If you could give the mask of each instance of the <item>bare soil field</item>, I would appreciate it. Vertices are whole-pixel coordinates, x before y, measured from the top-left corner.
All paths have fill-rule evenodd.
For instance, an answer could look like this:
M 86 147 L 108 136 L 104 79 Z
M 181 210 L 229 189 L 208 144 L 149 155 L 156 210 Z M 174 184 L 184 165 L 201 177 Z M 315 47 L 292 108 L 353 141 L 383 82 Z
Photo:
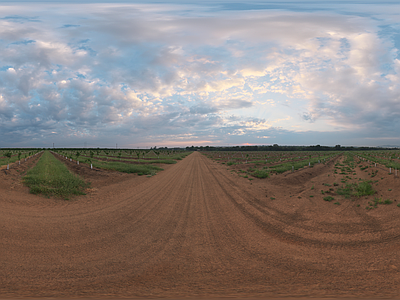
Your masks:
M 6 173 L 0 172 L 0 298 L 137 298 L 216 298 L 220 297 L 253 298 L 308 297 L 319 298 L 400 298 L 400 209 L 396 204 L 400 202 L 399 179 L 380 170 L 377 196 L 392 199 L 395 203 L 370 210 L 365 209 L 372 196 L 353 199 L 342 199 L 327 188 L 340 181 L 339 175 L 333 173 L 335 163 L 343 161 L 343 157 L 299 172 L 277 175 L 270 178 L 250 180 L 199 153 L 195 152 L 174 165 L 162 165 L 165 170 L 151 177 L 107 171 L 95 171 L 66 162 L 68 167 L 92 183 L 85 196 L 79 196 L 68 201 L 31 195 L 20 179 L 29 167 L 27 163 Z M 340 206 L 323 200 L 322 190 L 340 200 Z M 366 171 L 357 169 L 355 177 L 368 178 Z M 28 164 L 35 164 L 37 157 Z

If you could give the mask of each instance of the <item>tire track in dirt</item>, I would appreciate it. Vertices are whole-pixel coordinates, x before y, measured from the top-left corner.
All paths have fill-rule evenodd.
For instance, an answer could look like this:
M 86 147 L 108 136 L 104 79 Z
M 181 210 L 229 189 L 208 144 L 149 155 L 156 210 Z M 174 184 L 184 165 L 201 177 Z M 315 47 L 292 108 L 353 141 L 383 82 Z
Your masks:
M 17 202 L 5 199 L 0 186 L 0 297 L 85 297 L 89 296 L 118 297 L 250 296 L 349 295 L 397 295 L 398 289 L 386 278 L 398 278 L 397 269 L 400 265 L 399 258 L 389 254 L 397 252 L 398 238 L 395 233 L 383 239 L 365 232 L 356 237 L 343 231 L 334 236 L 326 236 L 327 228 L 316 228 L 303 224 L 304 216 L 290 219 L 290 213 L 275 208 L 249 187 L 230 178 L 227 171 L 198 153 L 194 153 L 167 170 L 136 184 L 137 176 L 114 185 L 104 187 L 97 196 L 80 197 L 69 202 L 10 192 L 6 197 L 19 197 Z M 336 289 L 339 285 L 347 294 Z M 374 258 L 366 262 L 365 257 Z
M 243 190 L 239 188 L 235 188 L 234 182 L 225 176 L 222 175 L 216 176 L 214 171 L 208 170 L 213 176 L 214 180 L 239 210 L 268 234 L 285 242 L 298 244 L 299 243 L 307 245 L 313 244 L 314 246 L 331 247 L 335 246 L 344 247 L 351 247 L 386 242 L 392 240 L 397 241 L 400 235 L 396 234 L 391 236 L 385 235 L 379 223 L 372 217 L 366 215 L 364 211 L 358 214 L 364 225 L 362 229 L 363 234 L 368 232 L 372 235 L 368 238 L 364 235 L 364 240 L 360 240 L 360 225 L 356 228 L 352 228 L 347 225 L 333 228 L 329 226 L 320 226 L 316 227 L 301 224 L 304 219 L 296 214 L 288 213 L 273 208 L 267 205 L 266 201 L 253 196 L 248 190 L 245 195 Z M 315 232 L 325 235 L 323 241 Z M 233 193 L 227 190 L 226 186 L 235 189 Z M 288 232 L 288 229 L 296 227 L 292 232 Z M 313 234 L 316 238 L 309 238 Z M 350 236 L 354 234 L 354 239 Z M 338 228 L 340 230 L 338 235 Z

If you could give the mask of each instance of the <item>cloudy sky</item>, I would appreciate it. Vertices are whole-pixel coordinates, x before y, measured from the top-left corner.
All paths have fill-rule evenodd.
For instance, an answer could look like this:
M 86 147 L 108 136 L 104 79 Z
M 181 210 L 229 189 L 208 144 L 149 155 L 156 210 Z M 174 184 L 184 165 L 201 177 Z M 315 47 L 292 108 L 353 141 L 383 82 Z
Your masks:
M 50 147 L 54 144 L 58 147 L 116 147 L 158 147 L 165 146 L 270 144 L 291 145 L 400 145 L 400 6 L 394 1 L 262 1 L 242 2 L 233 0 L 193 1 L 186 0 L 152 1 L 122 0 L 118 3 L 108 1 L 0 1 L 0 147 Z

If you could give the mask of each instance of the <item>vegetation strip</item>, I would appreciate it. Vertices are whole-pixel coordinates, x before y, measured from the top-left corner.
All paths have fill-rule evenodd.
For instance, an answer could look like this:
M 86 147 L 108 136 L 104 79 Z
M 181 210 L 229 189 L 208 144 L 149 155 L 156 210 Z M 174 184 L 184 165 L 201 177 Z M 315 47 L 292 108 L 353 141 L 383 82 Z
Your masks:
M 72 150 L 58 149 L 54 154 L 60 155 L 72 161 L 72 159 L 88 164 L 98 169 L 112 170 L 127 173 L 136 173 L 139 175 L 146 175 L 151 176 L 164 169 L 157 166 L 153 166 L 152 164 L 175 164 L 177 160 L 181 160 L 192 152 L 184 151 L 165 151 L 145 150 L 141 151 L 125 150 L 95 150 L 96 152 L 89 150 L 74 151 Z M 138 156 L 135 158 L 131 157 L 134 153 Z
M 330 159 L 339 154 L 332 154 L 334 155 L 329 155 L 315 158 L 311 158 L 300 161 L 294 162 L 288 162 L 277 165 L 266 167 L 262 169 L 257 169 L 251 174 L 254 176 L 260 178 L 264 178 L 269 177 L 269 172 L 271 171 L 277 174 L 279 174 L 292 170 L 292 171 L 296 171 L 303 168 L 308 166 L 311 167 L 318 163 L 323 163 L 323 164 Z
M 71 160 L 71 159 L 89 164 L 98 169 L 113 170 L 128 173 L 136 173 L 139 175 L 155 175 L 157 171 L 164 170 L 157 166 L 152 166 L 152 164 L 173 164 L 177 163 L 177 160 L 181 160 L 192 152 L 184 151 L 169 151 L 143 150 L 139 151 L 129 150 L 102 150 L 98 149 L 82 150 L 74 150 L 58 149 L 55 153 Z M 132 157 L 134 153 L 136 157 Z
M 384 159 L 376 157 L 372 157 L 371 154 L 371 153 L 366 154 L 364 153 L 357 153 L 357 155 L 363 158 L 382 165 L 388 168 L 399 169 L 400 169 L 400 163 L 395 161 L 393 161 L 392 157 L 390 157 L 386 159 Z M 372 154 L 374 154 L 373 152 Z
M 14 163 L 18 161 L 24 160 L 32 155 L 33 155 L 40 152 L 40 150 L 26 151 L 21 150 L 19 151 L 13 151 L 15 152 L 9 151 L 3 151 L 2 155 L 4 155 L 4 157 L 0 157 L 0 167 L 5 165 Z
M 47 196 L 66 197 L 70 195 L 84 195 L 84 190 L 89 184 L 85 183 L 80 177 L 70 172 L 65 165 L 54 157 L 49 151 L 45 151 L 34 168 L 28 171 L 27 176 L 24 177 L 24 182 L 30 189 L 30 193 L 35 194 L 43 194 Z
M 136 173 L 139 175 L 155 175 L 157 171 L 162 171 L 163 169 L 159 167 L 151 165 L 147 165 L 129 164 L 121 162 L 117 162 L 113 161 L 109 162 L 100 161 L 100 160 L 93 159 L 92 162 L 93 166 L 97 168 L 104 169 L 113 170 L 126 173 Z

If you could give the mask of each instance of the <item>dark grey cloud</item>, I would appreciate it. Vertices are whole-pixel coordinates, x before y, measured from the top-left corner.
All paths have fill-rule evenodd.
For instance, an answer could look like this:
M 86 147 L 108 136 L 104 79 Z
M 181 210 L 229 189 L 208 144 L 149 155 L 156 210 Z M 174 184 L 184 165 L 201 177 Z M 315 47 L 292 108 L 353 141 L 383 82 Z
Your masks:
M 36 16 L 32 17 L 32 16 L 12 15 L 9 16 L 1 17 L 0 20 L 4 20 L 10 22 L 20 23 L 33 22 L 41 22 L 41 20 Z
M 37 42 L 33 40 L 23 40 L 21 41 L 17 41 L 10 44 L 11 45 L 26 45 L 31 44 Z
M 79 28 L 80 26 L 81 25 L 66 24 L 60 27 L 61 28 Z

